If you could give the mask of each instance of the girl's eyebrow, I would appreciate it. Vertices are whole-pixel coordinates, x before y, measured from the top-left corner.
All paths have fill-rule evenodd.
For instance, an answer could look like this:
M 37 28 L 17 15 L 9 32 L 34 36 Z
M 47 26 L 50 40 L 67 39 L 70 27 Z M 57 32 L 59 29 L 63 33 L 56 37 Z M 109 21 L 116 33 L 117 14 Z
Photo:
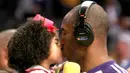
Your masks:
M 55 37 L 56 42 L 57 41 L 60 41 L 59 37 Z
M 56 41 L 59 41 L 59 38 L 55 38 Z

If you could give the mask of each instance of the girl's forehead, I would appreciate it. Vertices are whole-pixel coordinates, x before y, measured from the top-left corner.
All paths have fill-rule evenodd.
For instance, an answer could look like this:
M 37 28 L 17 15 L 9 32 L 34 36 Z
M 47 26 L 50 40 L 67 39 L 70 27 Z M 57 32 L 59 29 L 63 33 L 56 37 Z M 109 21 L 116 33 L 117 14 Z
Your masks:
M 59 39 L 59 35 L 58 34 L 53 38 L 58 39 Z
M 58 30 L 56 31 L 55 32 L 55 37 L 59 37 L 59 30 Z

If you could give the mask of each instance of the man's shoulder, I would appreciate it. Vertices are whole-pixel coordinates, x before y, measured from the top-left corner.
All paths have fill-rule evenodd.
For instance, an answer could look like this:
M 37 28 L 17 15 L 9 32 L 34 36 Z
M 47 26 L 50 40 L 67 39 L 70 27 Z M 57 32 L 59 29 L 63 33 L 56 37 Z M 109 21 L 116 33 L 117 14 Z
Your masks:
M 102 64 L 87 72 L 88 73 L 128 73 L 128 72 L 117 64 L 113 61 L 109 61 L 107 62 L 106 62 Z

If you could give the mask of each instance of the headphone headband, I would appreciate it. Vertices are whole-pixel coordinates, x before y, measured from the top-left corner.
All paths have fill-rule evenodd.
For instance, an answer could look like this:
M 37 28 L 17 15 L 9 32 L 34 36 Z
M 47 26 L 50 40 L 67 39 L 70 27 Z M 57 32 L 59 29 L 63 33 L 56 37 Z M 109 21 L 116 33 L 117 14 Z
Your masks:
M 91 5 L 95 3 L 94 1 L 84 1 L 81 5 L 81 7 L 79 11 L 80 18 L 81 17 L 83 17 L 84 19 L 88 16 L 86 14 L 91 6 Z

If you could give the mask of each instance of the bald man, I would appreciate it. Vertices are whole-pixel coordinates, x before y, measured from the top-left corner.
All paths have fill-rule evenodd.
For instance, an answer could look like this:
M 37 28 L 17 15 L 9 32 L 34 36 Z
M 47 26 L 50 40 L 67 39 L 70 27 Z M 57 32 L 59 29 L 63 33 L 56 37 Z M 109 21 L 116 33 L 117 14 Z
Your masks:
M 64 46 L 62 47 L 64 56 L 69 60 L 67 61 L 72 61 L 77 63 L 80 64 L 81 68 L 81 71 L 85 73 L 127 73 L 127 71 L 116 64 L 113 60 L 109 58 L 107 50 L 107 34 L 109 27 L 108 17 L 106 13 L 102 7 L 97 4 L 93 3 L 90 1 L 85 1 L 85 2 L 80 5 L 79 5 L 75 7 L 70 11 L 67 13 L 62 22 L 61 29 L 62 27 L 61 40 L 61 44 Z M 85 10 L 85 7 L 89 8 L 87 9 L 89 10 Z M 81 10 L 84 6 L 84 8 L 81 12 Z M 80 21 L 80 24 L 77 23 Z M 85 11 L 85 12 L 83 11 L 84 9 Z M 79 13 L 80 12 L 82 13 Z M 85 25 L 82 25 L 83 24 Z
M 4 68 L 8 67 L 7 64 L 7 50 L 6 45 L 7 47 L 8 42 L 16 31 L 15 29 L 11 29 L 7 30 L 0 32 L 0 69 L 4 69 Z

